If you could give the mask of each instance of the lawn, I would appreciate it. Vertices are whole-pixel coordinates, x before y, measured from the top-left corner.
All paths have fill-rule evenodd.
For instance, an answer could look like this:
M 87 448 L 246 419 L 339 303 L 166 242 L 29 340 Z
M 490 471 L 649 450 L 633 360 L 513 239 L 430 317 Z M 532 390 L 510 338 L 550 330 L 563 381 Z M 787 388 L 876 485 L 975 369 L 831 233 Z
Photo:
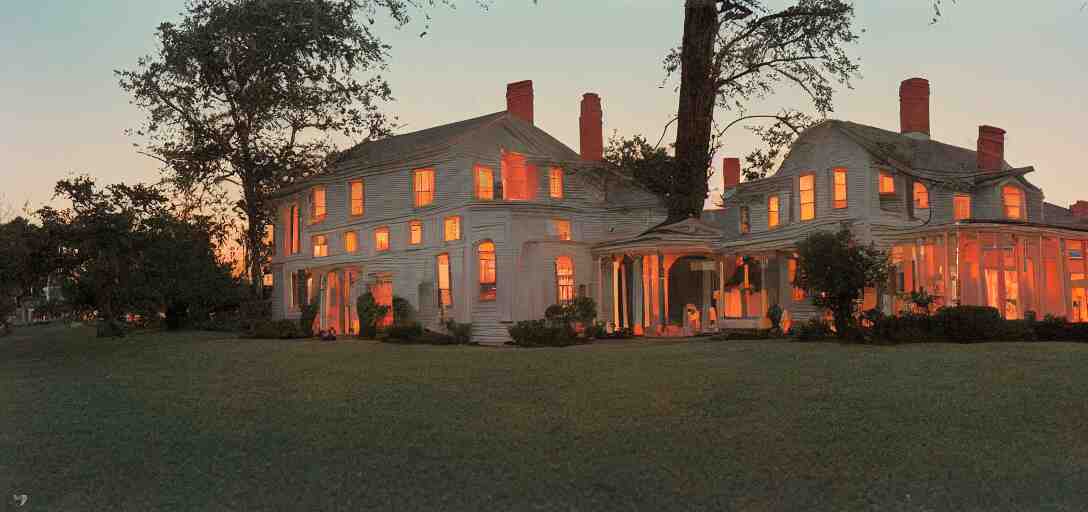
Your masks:
M 207 333 L 151 334 L 106 341 L 91 339 L 88 330 L 41 326 L 0 340 L 0 497 L 26 493 L 31 499 L 21 510 L 612 510 L 1083 510 L 1088 507 L 1088 344 L 1020 343 L 878 347 L 760 341 L 607 344 L 558 349 L 396 346 L 360 341 L 330 343 L 238 340 Z

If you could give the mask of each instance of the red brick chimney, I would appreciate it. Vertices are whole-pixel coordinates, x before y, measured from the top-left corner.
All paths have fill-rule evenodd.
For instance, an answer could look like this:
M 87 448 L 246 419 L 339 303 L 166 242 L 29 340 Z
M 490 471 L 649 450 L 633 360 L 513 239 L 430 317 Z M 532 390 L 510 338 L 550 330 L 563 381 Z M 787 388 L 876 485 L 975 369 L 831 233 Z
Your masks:
M 1088 201 L 1079 200 L 1075 203 L 1069 206 L 1069 208 L 1074 216 L 1081 218 L 1088 218 Z
M 603 161 L 603 117 L 600 96 L 595 93 L 585 93 L 581 102 L 581 112 L 579 120 L 580 126 L 580 147 L 581 159 L 589 161 Z
M 928 80 L 921 78 L 911 78 L 902 82 L 900 88 L 900 103 L 901 133 L 918 139 L 930 139 L 930 86 Z
M 507 85 L 507 110 L 510 114 L 533 125 L 534 117 L 533 85 L 531 80 L 516 82 Z
M 977 146 L 977 155 L 978 167 L 980 171 L 998 171 L 1003 169 L 1004 156 L 1005 130 L 995 127 L 983 125 L 979 127 L 979 134 Z
M 739 158 L 731 157 L 723 158 L 723 185 L 725 190 L 731 189 L 739 184 L 741 167 Z

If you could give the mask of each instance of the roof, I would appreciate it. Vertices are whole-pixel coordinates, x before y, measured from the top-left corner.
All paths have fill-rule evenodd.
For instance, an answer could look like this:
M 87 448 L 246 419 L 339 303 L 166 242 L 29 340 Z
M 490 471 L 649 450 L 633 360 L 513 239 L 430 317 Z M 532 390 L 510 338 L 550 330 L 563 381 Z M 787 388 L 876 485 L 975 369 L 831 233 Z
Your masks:
M 609 240 L 596 245 L 595 249 L 634 248 L 640 247 L 655 248 L 670 246 L 701 247 L 707 250 L 711 250 L 712 246 L 723 238 L 723 231 L 698 218 L 691 217 L 686 219 L 674 222 L 666 221 L 630 238 Z
M 1043 203 L 1043 219 L 1047 224 L 1078 229 L 1088 229 L 1088 219 L 1076 217 L 1070 209 L 1047 202 Z

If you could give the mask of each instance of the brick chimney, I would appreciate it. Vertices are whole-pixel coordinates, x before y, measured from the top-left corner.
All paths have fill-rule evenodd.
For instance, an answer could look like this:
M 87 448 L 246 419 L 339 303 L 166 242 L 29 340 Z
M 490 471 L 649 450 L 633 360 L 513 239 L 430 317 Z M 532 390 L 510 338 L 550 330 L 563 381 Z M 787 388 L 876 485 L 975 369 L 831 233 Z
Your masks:
M 581 112 L 579 120 L 580 128 L 580 147 L 581 159 L 589 161 L 603 161 L 603 117 L 600 96 L 595 93 L 585 93 L 581 101 Z
M 902 82 L 900 88 L 900 105 L 901 133 L 913 138 L 925 140 L 930 139 L 930 88 L 929 81 L 923 78 L 911 78 Z
M 979 134 L 977 146 L 977 155 L 978 167 L 980 171 L 998 171 L 1003 169 L 1004 156 L 1005 130 L 996 127 L 983 125 L 979 127 Z
M 531 80 L 516 82 L 507 85 L 507 110 L 510 114 L 531 124 L 534 122 L 534 112 L 533 85 Z
M 728 157 L 723 159 L 723 181 L 724 191 L 735 187 L 739 184 L 740 178 L 740 158 Z
M 1088 217 L 1088 201 L 1083 200 L 1079 200 L 1075 203 L 1069 206 L 1069 208 L 1074 216 L 1083 219 Z

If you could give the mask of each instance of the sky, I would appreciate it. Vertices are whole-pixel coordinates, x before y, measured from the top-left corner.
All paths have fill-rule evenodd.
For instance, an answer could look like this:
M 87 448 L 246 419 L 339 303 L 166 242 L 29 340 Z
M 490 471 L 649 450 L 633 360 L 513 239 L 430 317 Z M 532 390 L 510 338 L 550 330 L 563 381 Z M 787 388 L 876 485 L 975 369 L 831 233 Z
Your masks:
M 974 148 L 980 124 L 1007 129 L 1006 159 L 1015 166 L 1033 165 L 1037 172 L 1028 178 L 1044 189 L 1047 200 L 1064 206 L 1088 196 L 1086 124 L 1088 120 L 1088 13 L 1083 0 L 1040 0 L 1033 2 L 962 0 L 945 6 L 941 22 L 931 25 L 932 8 L 928 0 L 858 0 L 856 25 L 865 32 L 850 52 L 861 61 L 861 76 L 837 93 L 833 117 L 898 131 L 898 83 L 916 75 L 931 80 L 931 132 L 937 141 Z M 386 109 L 397 116 L 406 132 L 504 110 L 506 83 L 528 79 L 535 81 L 535 123 L 577 151 L 579 100 L 586 91 L 602 95 L 606 137 L 614 131 L 627 135 L 642 133 L 655 142 L 676 108 L 675 81 L 664 82 L 663 56 L 681 41 L 683 0 L 517 0 L 492 0 L 490 8 L 482 11 L 473 0 L 461 0 L 457 9 L 435 9 L 425 38 L 420 21 L 398 30 L 386 25 L 378 29 L 392 47 L 389 68 L 385 73 L 397 100 Z M 37 206 L 50 201 L 54 182 L 71 174 L 89 174 L 104 182 L 157 181 L 159 174 L 157 163 L 137 153 L 125 129 L 136 128 L 144 116 L 118 86 L 113 70 L 133 67 L 139 57 L 155 51 L 154 28 L 162 21 L 178 19 L 184 0 L 37 0 L 5 4 L 0 22 L 0 207 Z M 756 147 L 757 140 L 738 126 L 728 132 L 712 184 L 719 185 L 721 156 L 742 156 Z M 786 91 L 751 107 L 754 113 L 809 107 L 795 91 Z M 718 113 L 718 121 L 730 121 L 729 113 Z

